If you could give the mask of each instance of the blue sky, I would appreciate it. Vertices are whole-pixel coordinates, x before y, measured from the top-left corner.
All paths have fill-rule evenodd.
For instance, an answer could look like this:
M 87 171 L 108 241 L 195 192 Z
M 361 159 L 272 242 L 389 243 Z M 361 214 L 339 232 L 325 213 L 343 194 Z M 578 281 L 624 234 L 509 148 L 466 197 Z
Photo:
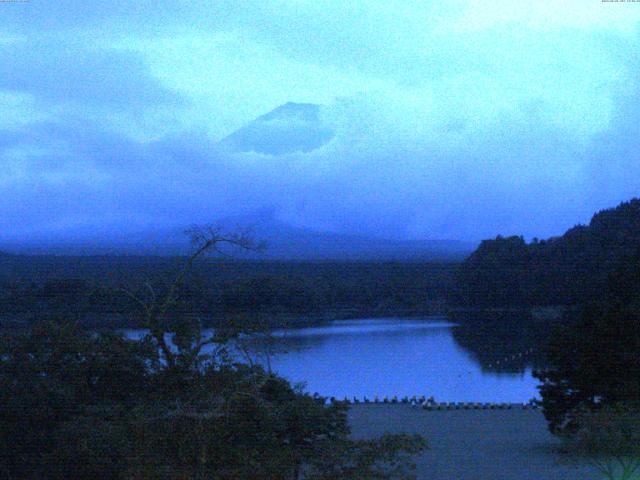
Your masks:
M 0 239 L 81 237 L 88 232 L 122 232 L 192 224 L 269 209 L 283 222 L 325 231 L 355 233 L 397 238 L 449 238 L 476 240 L 502 234 L 548 237 L 589 219 L 593 212 L 640 194 L 640 3 L 604 3 L 598 0 L 334 1 L 270 0 L 163 2 L 33 1 L 0 5 Z M 223 139 L 241 130 L 244 144 L 231 144 Z M 263 116 L 289 102 L 311 105 L 280 109 L 273 116 Z

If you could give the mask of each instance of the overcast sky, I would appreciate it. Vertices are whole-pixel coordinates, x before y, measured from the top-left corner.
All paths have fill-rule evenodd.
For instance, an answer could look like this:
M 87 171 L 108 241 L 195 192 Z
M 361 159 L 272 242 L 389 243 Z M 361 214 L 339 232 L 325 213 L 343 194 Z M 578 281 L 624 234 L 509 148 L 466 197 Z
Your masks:
M 640 195 L 640 3 L 609 3 L 598 0 L 482 0 L 399 1 L 237 0 L 145 1 L 30 0 L 24 3 L 0 3 L 0 240 L 34 237 L 64 238 L 94 231 L 108 236 L 110 232 L 186 225 L 269 209 L 283 222 L 319 230 L 405 238 L 476 240 L 502 234 L 548 237 L 589 219 L 594 211 Z M 312 105 L 289 105 L 266 117 L 258 118 L 289 102 Z

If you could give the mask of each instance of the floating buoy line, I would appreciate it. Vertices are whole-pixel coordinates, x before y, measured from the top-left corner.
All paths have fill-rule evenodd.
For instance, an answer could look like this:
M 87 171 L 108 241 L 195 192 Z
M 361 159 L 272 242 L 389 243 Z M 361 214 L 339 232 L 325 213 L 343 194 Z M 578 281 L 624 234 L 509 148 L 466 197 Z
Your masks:
M 533 354 L 535 348 L 529 348 L 529 349 L 507 356 L 501 359 L 497 360 L 493 363 L 488 363 L 488 368 L 492 368 L 495 366 L 505 365 L 514 360 L 526 357 Z
M 528 402 L 519 403 L 491 402 L 437 402 L 434 397 L 416 396 L 399 398 L 396 396 L 370 399 L 366 396 L 358 399 L 358 397 L 338 399 L 334 397 L 325 398 L 325 404 L 347 404 L 351 405 L 364 404 L 405 404 L 431 411 L 458 410 L 499 410 L 512 409 L 535 410 L 539 408 L 539 404 L 537 400 L 533 399 Z M 318 394 L 314 394 L 314 398 L 322 398 Z
M 431 411 L 460 410 L 499 410 L 512 409 L 535 410 L 540 408 L 538 400 L 533 399 L 527 402 L 520 403 L 476 402 L 437 402 L 433 396 L 428 397 L 424 396 L 416 396 L 399 398 L 396 396 L 379 398 L 377 396 L 371 399 L 365 396 L 361 398 L 356 397 L 350 398 L 345 397 L 341 400 L 334 397 L 324 398 L 325 404 L 347 404 L 351 405 L 364 404 L 406 404 L 426 410 Z M 497 366 L 504 365 L 511 361 L 529 356 L 534 353 L 534 347 L 529 349 L 507 356 L 488 365 L 488 369 Z M 318 393 L 314 393 L 314 398 L 319 399 L 323 398 Z

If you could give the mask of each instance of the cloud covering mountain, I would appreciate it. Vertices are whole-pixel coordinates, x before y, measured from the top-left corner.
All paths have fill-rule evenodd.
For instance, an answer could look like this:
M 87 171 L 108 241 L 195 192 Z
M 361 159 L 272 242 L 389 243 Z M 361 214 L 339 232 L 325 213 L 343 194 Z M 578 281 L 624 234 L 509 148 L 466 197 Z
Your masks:
M 309 153 L 321 147 L 333 138 L 335 132 L 328 126 L 323 124 L 320 115 L 321 106 L 312 104 L 301 104 L 289 102 L 259 117 L 222 140 L 221 144 L 230 148 L 233 152 L 240 153 L 253 152 L 272 155 L 277 155 L 300 152 Z
M 125 237 L 132 232 L 168 229 L 271 209 L 277 222 L 307 231 L 404 240 L 455 238 L 474 241 L 501 233 L 545 237 L 558 234 L 597 211 L 638 194 L 640 171 L 640 34 L 640 9 L 636 5 L 578 1 L 556 2 L 518 1 L 388 2 L 364 0 L 320 6 L 316 2 L 290 1 L 205 2 L 138 4 L 116 0 L 105 7 L 76 0 L 1 5 L 0 32 L 0 244 Z

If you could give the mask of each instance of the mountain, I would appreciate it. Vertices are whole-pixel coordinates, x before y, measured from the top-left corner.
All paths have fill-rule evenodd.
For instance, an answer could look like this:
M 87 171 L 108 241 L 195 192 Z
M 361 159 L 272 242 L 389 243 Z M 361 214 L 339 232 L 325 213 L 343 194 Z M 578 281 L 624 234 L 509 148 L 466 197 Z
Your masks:
M 451 240 L 395 240 L 359 235 L 328 233 L 289 225 L 277 220 L 272 212 L 265 211 L 253 215 L 226 220 L 223 224 L 249 228 L 257 238 L 264 240 L 268 246 L 262 258 L 309 260 L 461 260 L 475 248 L 474 243 Z
M 289 102 L 276 108 L 268 113 L 257 118 L 223 139 L 220 144 L 234 152 L 254 152 L 271 155 L 279 155 L 300 152 L 307 153 L 317 149 L 329 142 L 334 137 L 334 131 L 322 122 L 321 115 L 322 106 L 314 104 Z
M 289 225 L 277 220 L 272 211 L 262 211 L 254 214 L 223 219 L 216 223 L 225 231 L 247 230 L 252 237 L 267 244 L 265 251 L 260 253 L 233 252 L 234 256 L 241 258 L 286 260 L 461 260 L 473 250 L 475 243 L 450 240 L 395 240 L 356 235 L 325 233 Z M 76 239 L 58 240 L 39 239 L 11 245 L 0 245 L 0 248 L 18 253 L 34 254 L 83 255 L 182 255 L 190 252 L 190 243 L 184 232 L 187 228 L 165 228 L 139 231 L 115 232 L 75 235 Z
M 457 278 L 454 299 L 455 303 L 479 306 L 532 305 L 572 305 L 611 294 L 628 296 L 630 302 L 640 301 L 640 199 L 635 198 L 614 208 L 600 211 L 594 215 L 588 225 L 578 225 L 568 230 L 564 235 L 546 240 L 536 240 L 527 244 L 522 237 L 498 237 L 494 240 L 485 240 L 462 264 Z M 612 293 L 612 287 L 620 291 Z

